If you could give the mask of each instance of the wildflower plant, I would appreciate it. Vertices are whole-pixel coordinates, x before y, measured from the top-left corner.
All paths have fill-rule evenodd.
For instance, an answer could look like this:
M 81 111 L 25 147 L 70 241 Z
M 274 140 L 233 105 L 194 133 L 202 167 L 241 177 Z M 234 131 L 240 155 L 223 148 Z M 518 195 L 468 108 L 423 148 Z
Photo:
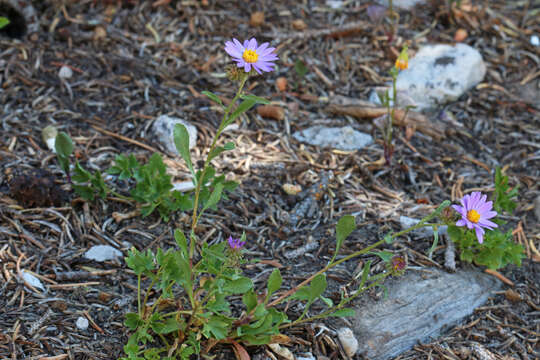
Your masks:
M 459 218 L 456 222 L 452 216 L 449 220 L 448 233 L 452 241 L 457 244 L 460 254 L 460 260 L 468 262 L 473 262 L 478 265 L 482 265 L 492 269 L 498 269 L 512 263 L 519 266 L 524 255 L 523 247 L 513 241 L 512 230 L 504 232 L 500 229 L 506 222 L 495 217 L 503 212 L 511 214 L 516 206 L 515 198 L 518 192 L 517 187 L 510 189 L 508 185 L 508 177 L 503 175 L 500 168 L 497 168 L 495 174 L 495 201 L 487 201 L 487 195 L 477 192 L 466 195 L 461 199 L 461 205 L 452 205 Z
M 354 310 L 346 306 L 369 288 L 382 287 L 386 277 L 402 275 L 407 267 L 405 258 L 377 249 L 410 231 L 426 226 L 436 227 L 440 224 L 430 223 L 451 205 L 445 200 L 438 208 L 415 225 L 396 233 L 390 233 L 374 243 L 349 255 L 340 256 L 339 252 L 345 240 L 356 229 L 355 218 L 347 214 L 337 221 L 335 250 L 327 265 L 300 283 L 284 289 L 281 271 L 277 268 L 269 274 L 265 288 L 255 288 L 253 280 L 244 274 L 245 263 L 256 261 L 245 258 L 245 248 L 250 245 L 245 232 L 240 238 L 216 239 L 210 242 L 200 239 L 196 232 L 201 216 L 209 209 L 216 209 L 226 190 L 233 190 L 237 183 L 225 181 L 225 175 L 217 175 L 210 162 L 224 152 L 235 148 L 233 141 L 222 144 L 218 141 L 226 127 L 257 104 L 267 104 L 268 101 L 257 96 L 244 94 L 244 88 L 249 78 L 273 70 L 277 56 L 268 44 L 259 44 L 253 39 L 242 43 L 236 39 L 225 44 L 225 50 L 236 64 L 229 68 L 229 76 L 238 86 L 235 96 L 226 107 L 215 93 L 207 91 L 202 92 L 223 109 L 223 116 L 212 141 L 201 169 L 195 169 L 189 150 L 189 136 L 186 128 L 179 123 L 174 129 L 174 142 L 192 177 L 194 189 L 186 193 L 172 191 L 172 186 L 164 164 L 159 154 L 152 155 L 146 164 L 142 164 L 132 155 L 119 155 L 108 172 L 109 176 L 133 185 L 129 197 L 112 189 L 100 172 L 89 173 L 78 161 L 70 165 L 73 145 L 69 136 L 61 131 L 56 138 L 57 161 L 77 194 L 90 201 L 98 196 L 104 199 L 110 194 L 139 202 L 143 215 L 148 215 L 157 209 L 164 220 L 174 211 L 191 211 L 190 230 L 175 229 L 174 234 L 176 247 L 167 249 L 130 250 L 125 262 L 137 278 L 136 312 L 126 314 L 125 326 L 132 332 L 124 348 L 125 356 L 121 360 L 189 359 L 206 354 L 217 344 L 231 344 L 235 350 L 247 353 L 243 346 L 267 344 L 279 341 L 281 333 L 286 328 L 328 317 L 354 316 Z M 339 300 L 333 300 L 324 296 L 327 285 L 326 274 L 330 269 L 361 256 L 370 257 L 350 284 L 342 288 Z M 512 192 L 501 188 L 501 197 L 493 206 L 510 207 Z M 286 312 L 292 302 L 304 309 L 300 315 L 290 319 Z M 380 273 L 372 274 L 373 254 L 386 264 Z M 312 312 L 312 304 L 322 305 L 323 309 L 317 313 Z M 469 236 L 464 232 L 456 233 L 460 239 Z M 484 244 L 490 243 L 490 235 L 486 232 Z M 465 229 L 455 226 L 458 232 Z
M 386 124 L 383 125 L 383 137 L 384 157 L 387 165 L 390 165 L 394 151 L 393 138 L 393 125 L 396 120 L 396 111 L 398 108 L 397 89 L 396 85 L 399 72 L 408 69 L 408 48 L 406 44 L 402 50 L 390 72 L 392 79 L 392 97 L 387 90 L 381 98 L 381 102 L 388 110 L 386 117 Z M 407 111 L 413 106 L 407 106 L 404 116 L 405 118 L 407 115 Z

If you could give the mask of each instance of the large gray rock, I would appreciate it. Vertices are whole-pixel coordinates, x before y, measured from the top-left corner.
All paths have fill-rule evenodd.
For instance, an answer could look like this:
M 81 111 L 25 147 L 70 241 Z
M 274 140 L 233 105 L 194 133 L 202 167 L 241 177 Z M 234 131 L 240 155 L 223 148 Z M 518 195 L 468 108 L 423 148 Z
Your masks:
M 346 151 L 351 151 L 358 150 L 373 143 L 373 139 L 370 135 L 358 131 L 349 126 L 338 128 L 332 128 L 321 126 L 315 126 L 293 133 L 293 137 L 298 141 L 321 147 L 328 147 Z
M 485 77 L 486 67 L 481 55 L 476 49 L 464 44 L 452 45 L 425 45 L 409 62 L 409 68 L 399 73 L 396 85 L 398 92 L 406 93 L 408 97 L 412 98 L 419 108 L 415 110 L 420 110 L 437 107 L 439 105 L 455 100 L 465 92 L 480 82 Z
M 196 145 L 197 135 L 197 128 L 183 119 L 161 115 L 155 121 L 152 126 L 153 133 L 157 141 L 164 147 L 166 151 L 172 154 L 178 155 L 178 152 L 174 143 L 174 128 L 176 124 L 181 124 L 185 126 L 188 132 L 189 138 L 189 148 L 192 149 Z
M 455 324 L 472 313 L 475 308 L 483 304 L 492 293 L 500 287 L 500 283 L 493 277 L 476 270 L 464 270 L 451 274 L 435 269 L 421 271 L 408 270 L 404 276 L 385 282 L 388 289 L 388 298 L 377 302 L 370 300 L 358 307 L 353 323 L 353 330 L 358 339 L 360 346 L 357 353 L 365 356 L 371 360 L 384 360 L 394 357 L 411 348 L 420 341 L 427 341 L 431 338 L 439 336 L 442 327 Z

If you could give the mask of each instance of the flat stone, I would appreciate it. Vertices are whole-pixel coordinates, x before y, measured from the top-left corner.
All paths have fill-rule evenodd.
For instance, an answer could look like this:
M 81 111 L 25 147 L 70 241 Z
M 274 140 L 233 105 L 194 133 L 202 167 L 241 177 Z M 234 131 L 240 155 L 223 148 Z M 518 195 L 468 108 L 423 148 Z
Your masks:
M 416 110 L 435 108 L 443 104 L 456 100 L 467 91 L 482 81 L 486 72 L 486 66 L 480 53 L 475 49 L 465 44 L 457 44 L 453 46 L 440 44 L 424 46 L 409 62 L 409 68 L 399 73 L 396 84 L 398 93 L 404 92 L 412 99 L 417 106 Z M 400 101 L 400 94 L 397 99 Z
M 332 128 L 321 126 L 314 126 L 294 133 L 293 136 L 298 141 L 321 147 L 328 147 L 346 151 L 352 151 L 361 149 L 373 143 L 373 138 L 368 134 L 363 133 L 353 129 L 351 126 L 347 126 L 339 128 Z
M 372 360 L 385 360 L 396 356 L 410 349 L 420 341 L 424 342 L 439 336 L 443 327 L 455 325 L 465 317 L 473 313 L 474 309 L 483 304 L 493 292 L 500 288 L 500 283 L 494 277 L 472 269 L 462 270 L 452 274 L 433 268 L 421 271 L 408 270 L 405 275 L 385 282 L 388 292 L 388 298 L 376 302 L 368 299 L 358 305 L 355 317 L 352 319 L 354 332 L 359 342 L 359 350 L 356 352 Z
M 111 246 L 107 245 L 97 245 L 90 248 L 83 256 L 87 259 L 102 262 L 116 259 L 122 256 L 122 252 Z
M 152 126 L 153 133 L 157 141 L 164 147 L 166 151 L 172 154 L 179 155 L 174 142 L 174 128 L 176 124 L 181 124 L 186 127 L 189 137 L 189 149 L 195 148 L 197 137 L 197 128 L 183 119 L 161 115 L 155 121 Z
M 82 317 L 78 317 L 77 321 L 76 319 L 76 324 L 77 328 L 81 330 L 85 330 L 87 329 L 89 325 L 89 320 L 88 322 L 87 318 L 80 316 Z

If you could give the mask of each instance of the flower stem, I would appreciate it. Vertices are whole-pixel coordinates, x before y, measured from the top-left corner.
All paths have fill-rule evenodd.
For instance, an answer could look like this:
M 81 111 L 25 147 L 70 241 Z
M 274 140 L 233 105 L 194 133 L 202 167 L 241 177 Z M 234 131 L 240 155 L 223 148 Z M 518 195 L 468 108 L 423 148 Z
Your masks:
M 195 231 L 200 215 L 198 217 L 198 208 L 202 183 L 207 171 L 210 162 L 210 158 L 209 156 L 213 151 L 216 145 L 218 139 L 224 129 L 223 125 L 228 119 L 232 108 L 242 93 L 242 91 L 248 78 L 247 73 L 242 79 L 238 90 L 235 96 L 226 109 L 219 127 L 214 137 L 207 156 L 200 176 L 197 180 L 197 185 L 195 191 L 195 195 L 193 207 L 192 223 L 191 227 L 193 232 Z M 192 264 L 195 246 L 194 242 L 194 238 L 191 238 L 189 256 L 190 260 L 190 264 Z

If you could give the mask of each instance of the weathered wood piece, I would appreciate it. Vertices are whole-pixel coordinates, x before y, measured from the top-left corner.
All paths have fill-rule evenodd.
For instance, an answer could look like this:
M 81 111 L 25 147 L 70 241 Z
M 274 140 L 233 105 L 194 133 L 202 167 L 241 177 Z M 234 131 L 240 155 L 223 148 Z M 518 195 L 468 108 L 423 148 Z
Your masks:
M 439 336 L 441 329 L 445 326 L 453 325 L 472 313 L 475 308 L 483 304 L 492 293 L 500 287 L 500 283 L 495 278 L 476 270 L 463 270 L 452 274 L 436 269 L 430 269 L 421 271 L 409 270 L 404 276 L 387 282 L 388 298 L 375 302 L 370 300 L 358 306 L 356 316 L 353 320 L 353 330 L 360 344 L 358 352 L 371 360 L 384 360 L 396 356 L 412 347 L 420 341 L 427 341 L 431 338 Z

